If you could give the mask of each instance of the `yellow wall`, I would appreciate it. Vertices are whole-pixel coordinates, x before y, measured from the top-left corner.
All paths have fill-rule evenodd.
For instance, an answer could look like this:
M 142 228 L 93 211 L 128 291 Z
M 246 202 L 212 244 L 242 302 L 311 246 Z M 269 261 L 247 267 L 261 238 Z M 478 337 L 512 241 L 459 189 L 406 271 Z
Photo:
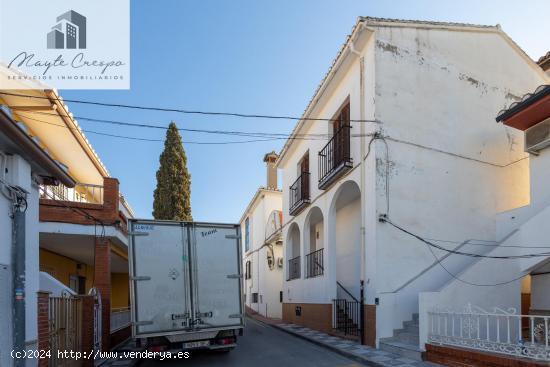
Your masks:
M 48 273 L 67 286 L 70 284 L 69 279 L 71 275 L 78 275 L 86 278 L 86 293 L 93 286 L 94 267 L 82 263 L 79 270 L 77 267 L 78 262 L 70 258 L 42 249 L 40 249 L 39 258 L 40 266 L 40 270 Z M 122 273 L 111 273 L 111 307 L 116 308 L 129 307 L 129 281 L 128 274 Z
M 111 307 L 116 308 L 129 307 L 129 279 L 128 274 L 124 273 L 111 273 Z
M 86 292 L 91 288 L 94 274 L 94 267 L 82 263 L 79 270 L 77 267 L 78 262 L 74 260 L 40 248 L 39 256 L 40 270 L 48 273 L 67 286 L 69 286 L 69 281 L 70 275 L 78 275 L 86 278 Z

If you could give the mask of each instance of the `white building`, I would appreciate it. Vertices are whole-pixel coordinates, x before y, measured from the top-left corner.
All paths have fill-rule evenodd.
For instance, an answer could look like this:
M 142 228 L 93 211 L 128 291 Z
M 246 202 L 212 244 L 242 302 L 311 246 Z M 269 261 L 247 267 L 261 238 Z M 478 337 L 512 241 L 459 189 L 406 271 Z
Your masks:
M 327 134 L 327 139 L 288 139 L 276 164 L 283 172 L 283 245 L 285 265 L 283 320 L 321 330 L 363 334 L 364 343 L 418 357 L 422 347 L 418 332 L 419 293 L 435 292 L 457 282 L 452 276 L 476 265 L 476 258 L 451 254 L 448 249 L 481 255 L 494 248 L 487 245 L 502 240 L 504 231 L 498 224 L 497 213 L 529 203 L 529 163 L 524 156 L 521 132 L 495 124 L 494 117 L 497 112 L 547 80 L 545 74 L 499 27 L 449 23 L 394 20 L 365 17 L 358 20 L 292 134 Z M 509 288 L 482 289 L 484 293 L 514 291 L 513 300 L 519 302 L 520 294 L 518 281 Z M 478 275 L 491 283 L 495 277 L 509 278 L 511 274 L 483 271 Z M 432 241 L 444 249 L 435 249 L 409 233 Z M 497 297 L 490 300 L 492 306 L 508 306 L 508 300 L 500 305 Z M 448 272 L 441 267 L 436 257 L 445 264 Z M 364 328 L 359 328 L 363 310 Z M 473 286 L 464 293 L 479 291 Z M 361 283 L 364 287 L 364 296 L 361 300 Z
M 420 343 L 427 341 L 435 346 L 430 346 L 429 353 L 435 355 L 434 361 L 449 360 L 448 346 L 468 347 L 478 351 L 470 353 L 472 360 L 483 361 L 483 352 L 495 351 L 511 355 L 515 358 L 530 358 L 550 363 L 550 261 L 548 256 L 550 245 L 550 176 L 548 172 L 550 159 L 550 76 L 542 85 L 498 113 L 497 121 L 503 122 L 502 130 L 512 128 L 524 133 L 525 160 L 529 166 L 529 171 L 524 174 L 529 183 L 529 201 L 525 205 L 499 213 L 496 218 L 496 238 L 501 240 L 486 255 L 493 257 L 480 259 L 460 273 L 459 278 L 437 291 L 420 293 Z M 461 325 L 469 323 L 463 320 L 465 309 L 469 315 L 467 319 L 482 320 L 481 326 L 475 324 L 468 327 L 473 333 L 459 336 L 456 332 L 439 330 L 436 325 L 443 323 Z M 548 73 L 550 69 L 547 55 L 539 60 L 539 65 Z M 438 344 L 447 347 L 446 359 L 438 360 L 442 354 Z M 503 260 L 494 258 L 498 256 L 515 256 L 518 258 Z M 488 284 L 502 284 L 499 286 L 485 286 Z M 457 360 L 456 355 L 451 354 L 453 360 Z M 475 287 L 467 283 L 476 283 Z M 483 344 L 477 341 L 483 339 Z
M 248 205 L 240 220 L 243 246 L 243 257 L 245 304 L 250 309 L 268 318 L 282 318 L 283 257 L 281 234 L 282 212 L 282 192 L 277 189 L 277 170 L 275 166 L 275 162 L 278 156 L 274 151 L 263 156 L 267 171 L 267 186 L 259 188 Z
M 10 366 L 15 362 L 10 353 L 14 348 L 15 333 L 19 334 L 25 344 L 24 350 L 37 350 L 37 294 L 39 287 L 39 184 L 58 181 L 69 187 L 73 187 L 75 183 L 57 162 L 56 162 L 12 120 L 11 111 L 3 105 L 0 109 L 0 287 L 0 331 L 0 366 Z M 21 221 L 17 221 L 18 227 L 24 229 L 22 241 L 14 244 L 13 231 L 14 218 L 13 209 L 23 213 Z M 14 323 L 15 311 L 12 301 L 15 297 L 24 303 L 24 321 Z M 22 276 L 24 285 L 19 292 L 14 286 L 15 276 Z M 25 260 L 16 265 L 14 250 L 23 255 Z M 21 265 L 25 266 L 16 275 L 12 272 Z M 26 365 L 33 365 L 33 360 L 29 359 Z M 14 203 L 20 204 L 14 209 Z M 15 198 L 24 198 L 19 201 Z

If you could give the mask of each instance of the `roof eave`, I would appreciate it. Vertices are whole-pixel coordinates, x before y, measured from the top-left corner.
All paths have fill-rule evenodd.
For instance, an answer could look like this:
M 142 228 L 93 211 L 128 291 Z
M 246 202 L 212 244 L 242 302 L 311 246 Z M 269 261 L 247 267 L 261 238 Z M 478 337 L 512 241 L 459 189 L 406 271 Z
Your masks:
M 67 187 L 74 187 L 76 183 L 58 164 L 44 150 L 39 147 L 37 143 L 30 138 L 26 133 L 22 131 L 10 117 L 2 110 L 0 113 L 0 129 L 5 135 L 19 146 L 28 156 L 32 160 L 46 171 L 50 175 L 58 180 Z

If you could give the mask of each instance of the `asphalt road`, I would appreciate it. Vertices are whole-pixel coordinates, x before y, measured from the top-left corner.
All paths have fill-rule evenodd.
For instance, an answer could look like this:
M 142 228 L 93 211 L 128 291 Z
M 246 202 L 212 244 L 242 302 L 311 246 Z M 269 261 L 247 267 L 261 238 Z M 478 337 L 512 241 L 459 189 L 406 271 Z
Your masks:
M 295 366 L 302 367 L 315 367 L 334 366 L 345 367 L 360 366 L 360 364 L 314 344 L 286 333 L 264 324 L 248 318 L 246 324 L 244 336 L 238 338 L 238 346 L 233 350 L 227 353 L 200 351 L 192 352 L 189 359 L 164 361 L 142 360 L 138 367 L 163 366 L 197 366 L 274 367 L 291 367 Z

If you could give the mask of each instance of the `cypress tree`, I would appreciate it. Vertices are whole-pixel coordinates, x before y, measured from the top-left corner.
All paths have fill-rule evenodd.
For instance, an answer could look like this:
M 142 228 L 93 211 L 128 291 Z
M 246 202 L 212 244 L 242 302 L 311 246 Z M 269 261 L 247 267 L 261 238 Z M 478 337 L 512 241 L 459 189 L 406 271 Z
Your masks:
M 171 122 L 167 131 L 164 145 L 164 149 L 159 159 L 160 165 L 156 174 L 157 180 L 157 185 L 154 192 L 153 215 L 154 219 L 192 221 L 190 199 L 190 175 L 187 169 L 187 161 L 185 152 L 182 145 L 181 137 L 175 123 Z

